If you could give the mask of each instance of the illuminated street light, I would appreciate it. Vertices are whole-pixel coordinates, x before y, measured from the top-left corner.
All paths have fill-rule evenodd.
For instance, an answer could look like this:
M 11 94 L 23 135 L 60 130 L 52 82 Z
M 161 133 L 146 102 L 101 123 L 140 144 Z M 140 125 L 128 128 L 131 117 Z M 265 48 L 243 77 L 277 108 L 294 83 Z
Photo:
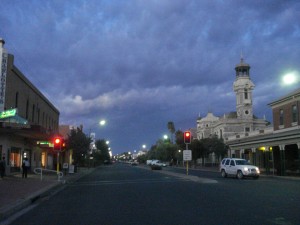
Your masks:
M 163 137 L 166 141 L 168 139 L 168 135 L 164 135 Z
M 297 71 L 293 71 L 293 72 L 288 73 L 283 76 L 282 80 L 285 85 L 291 85 L 297 83 L 299 80 L 299 75 Z
M 99 122 L 100 126 L 104 126 L 106 124 L 106 120 L 102 120 Z

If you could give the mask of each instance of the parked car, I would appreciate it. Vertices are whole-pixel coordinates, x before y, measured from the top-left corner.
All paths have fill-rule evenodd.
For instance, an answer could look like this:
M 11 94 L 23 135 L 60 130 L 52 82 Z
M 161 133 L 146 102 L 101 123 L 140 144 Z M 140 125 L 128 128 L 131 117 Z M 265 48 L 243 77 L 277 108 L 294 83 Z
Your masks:
M 131 165 L 134 166 L 138 165 L 140 163 L 136 160 L 135 160 L 131 162 Z
M 150 166 L 152 162 L 152 160 L 148 160 L 145 162 L 147 163 L 145 164 Z
M 166 167 L 166 163 L 164 163 L 159 160 L 152 160 L 151 165 L 157 165 L 162 167 Z
M 244 177 L 252 177 L 256 179 L 258 179 L 260 174 L 260 172 L 259 168 L 255 166 L 250 164 L 247 160 L 238 158 L 225 158 L 221 161 L 220 166 L 220 170 L 222 177 L 232 176 L 236 176 L 238 179 L 242 179 Z

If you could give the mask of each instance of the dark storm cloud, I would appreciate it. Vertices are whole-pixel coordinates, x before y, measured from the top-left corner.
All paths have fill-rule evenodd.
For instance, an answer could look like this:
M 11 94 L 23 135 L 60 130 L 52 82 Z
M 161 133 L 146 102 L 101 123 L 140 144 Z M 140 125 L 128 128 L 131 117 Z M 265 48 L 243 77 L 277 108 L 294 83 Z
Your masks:
M 167 121 L 173 121 L 177 129 L 185 129 L 196 126 L 196 119 L 200 113 L 203 117 L 210 109 L 216 116 L 235 110 L 235 96 L 232 87 L 235 77 L 234 66 L 240 62 L 241 52 L 251 69 L 251 77 L 256 86 L 254 93 L 254 114 L 260 117 L 266 114 L 271 121 L 271 111 L 266 104 L 291 90 L 281 85 L 281 76 L 288 71 L 299 71 L 300 5 L 297 1 L 259 1 L 212 0 L 194 1 L 175 0 L 149 1 L 138 0 L 120 1 L 91 0 L 65 1 L 33 1 L 3 0 L 0 11 L 0 36 L 5 39 L 8 51 L 15 56 L 15 63 L 21 70 L 61 111 L 61 123 L 65 123 L 78 125 L 82 123 L 85 127 L 96 129 L 101 137 L 101 131 L 94 126 L 99 118 L 105 118 L 109 121 L 105 131 L 116 151 L 137 148 L 143 143 L 152 144 L 166 132 Z M 138 130 L 137 135 L 133 137 L 126 135 L 133 130 Z

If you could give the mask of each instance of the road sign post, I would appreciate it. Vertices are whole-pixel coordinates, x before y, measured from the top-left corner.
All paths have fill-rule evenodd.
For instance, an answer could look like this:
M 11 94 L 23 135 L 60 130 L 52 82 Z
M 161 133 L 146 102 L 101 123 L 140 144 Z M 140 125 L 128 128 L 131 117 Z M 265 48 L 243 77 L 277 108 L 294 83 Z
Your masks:
M 186 165 L 186 173 L 188 176 L 188 162 L 191 161 L 192 159 L 192 151 L 187 149 L 188 150 L 184 150 L 183 153 L 183 161 L 186 161 L 187 162 Z

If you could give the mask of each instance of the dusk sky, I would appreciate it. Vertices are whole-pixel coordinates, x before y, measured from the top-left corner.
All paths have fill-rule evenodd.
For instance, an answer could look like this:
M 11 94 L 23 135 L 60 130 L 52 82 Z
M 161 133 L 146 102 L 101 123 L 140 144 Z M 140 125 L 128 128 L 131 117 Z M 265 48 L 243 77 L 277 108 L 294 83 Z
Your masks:
M 176 130 L 185 130 L 196 127 L 196 121 L 199 115 L 205 117 L 210 110 L 216 116 L 235 111 L 236 101 L 233 86 L 235 79 L 235 66 L 239 63 L 242 54 L 246 63 L 251 66 L 250 75 L 255 87 L 253 94 L 255 115 L 260 118 L 266 117 L 267 121 L 272 121 L 272 113 L 269 103 L 300 87 L 300 78 L 293 84 L 285 85 L 281 78 L 289 72 L 299 77 L 300 63 L 300 0 L 253 0 L 249 1 L 235 0 L 71 0 L 1 0 L 0 13 L 0 37 L 5 40 L 5 49 L 15 57 L 15 64 L 23 73 L 53 104 L 60 112 L 60 125 L 83 125 L 85 133 L 96 132 L 96 139 L 109 139 L 113 154 L 129 151 L 140 150 L 143 143 L 149 148 L 168 131 L 166 124 L 170 121 L 174 122 Z M 102 128 L 97 124 L 102 118 L 108 122 Z

